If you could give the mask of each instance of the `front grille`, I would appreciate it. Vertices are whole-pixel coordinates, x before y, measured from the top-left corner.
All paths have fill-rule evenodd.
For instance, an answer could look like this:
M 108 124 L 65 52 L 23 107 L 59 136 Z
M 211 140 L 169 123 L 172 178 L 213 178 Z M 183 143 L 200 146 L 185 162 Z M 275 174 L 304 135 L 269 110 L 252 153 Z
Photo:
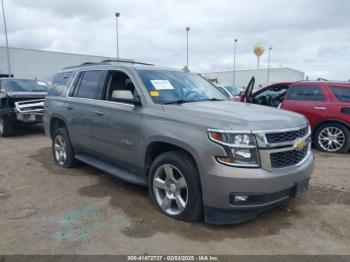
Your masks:
M 299 130 L 293 131 L 284 132 L 274 133 L 268 133 L 266 134 L 266 138 L 268 143 L 280 143 L 293 141 L 297 139 L 297 138 L 301 138 L 306 136 L 308 132 L 308 127 L 306 127 Z
M 296 165 L 302 161 L 305 158 L 308 151 L 308 146 L 304 146 L 306 147 L 304 149 L 300 151 L 296 150 L 292 150 L 288 151 L 273 153 L 270 154 L 271 162 L 271 167 L 274 168 L 281 168 L 288 167 Z
M 38 99 L 36 100 L 31 100 L 27 101 L 15 102 L 16 109 L 21 113 L 39 112 L 43 111 L 44 107 L 44 100 L 42 99 Z

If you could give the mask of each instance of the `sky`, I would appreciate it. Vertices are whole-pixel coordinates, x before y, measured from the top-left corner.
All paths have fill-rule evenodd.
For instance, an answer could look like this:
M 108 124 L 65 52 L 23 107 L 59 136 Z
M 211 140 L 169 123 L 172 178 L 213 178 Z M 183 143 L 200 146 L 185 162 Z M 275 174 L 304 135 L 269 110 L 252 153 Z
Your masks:
M 267 67 L 268 50 L 271 46 L 271 67 L 290 67 L 304 72 L 310 79 L 323 78 L 335 80 L 350 80 L 350 0 L 344 0 L 212 0 L 4 0 L 7 21 L 9 45 L 14 47 L 107 56 L 116 56 L 116 32 L 115 11 L 120 12 L 119 23 L 119 43 L 120 57 L 133 59 L 165 66 L 183 68 L 186 63 L 186 27 L 190 26 L 189 39 L 189 68 L 200 73 L 232 70 L 234 39 L 238 38 L 236 61 L 236 70 L 256 68 L 256 58 L 252 50 L 257 43 L 261 43 L 266 49 L 261 59 L 261 68 Z M 4 27 L 1 19 L 0 26 L 0 45 L 5 46 Z

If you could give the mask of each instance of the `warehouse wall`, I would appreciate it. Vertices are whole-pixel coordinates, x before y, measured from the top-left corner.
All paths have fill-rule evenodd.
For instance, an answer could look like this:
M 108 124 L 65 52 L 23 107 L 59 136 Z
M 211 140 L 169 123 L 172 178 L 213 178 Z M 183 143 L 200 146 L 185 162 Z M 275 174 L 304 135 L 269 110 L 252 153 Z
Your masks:
M 65 53 L 44 51 L 15 48 L 10 48 L 10 52 L 11 70 L 14 77 L 21 78 L 27 78 L 31 79 L 35 78 L 47 81 L 51 81 L 54 74 L 59 70 L 67 66 L 77 65 L 86 62 L 98 62 L 105 59 L 110 59 L 110 57 L 106 57 L 85 55 Z M 0 74 L 8 74 L 7 64 L 6 47 L 0 47 Z
M 250 80 L 253 75 L 256 80 L 255 87 L 257 88 L 260 86 L 266 86 L 267 82 L 267 69 L 259 69 L 257 70 L 241 70 L 235 72 L 235 85 L 245 87 Z M 290 68 L 270 68 L 270 78 L 269 83 L 283 82 L 304 80 L 304 73 Z M 232 85 L 233 81 L 233 71 L 227 71 L 225 72 L 221 72 L 203 73 L 203 77 L 204 76 L 209 79 L 218 79 L 218 84 L 223 85 Z

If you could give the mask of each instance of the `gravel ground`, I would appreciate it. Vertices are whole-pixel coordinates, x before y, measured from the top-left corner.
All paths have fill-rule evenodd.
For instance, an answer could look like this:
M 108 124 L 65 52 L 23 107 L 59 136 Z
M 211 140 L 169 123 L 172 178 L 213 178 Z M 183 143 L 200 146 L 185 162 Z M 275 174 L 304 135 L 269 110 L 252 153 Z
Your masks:
M 41 127 L 34 126 L 21 131 L 14 137 L 0 139 L 0 255 L 9 254 L 218 254 L 350 254 L 350 168 L 349 154 L 343 155 L 326 154 L 315 151 L 316 163 L 309 190 L 303 197 L 291 200 L 285 205 L 260 216 L 256 219 L 241 225 L 220 227 L 207 225 L 201 222 L 189 223 L 175 221 L 157 212 L 150 202 L 147 189 L 125 183 L 88 166 L 83 166 L 72 169 L 63 169 L 54 165 L 51 154 L 51 142 L 42 132 Z

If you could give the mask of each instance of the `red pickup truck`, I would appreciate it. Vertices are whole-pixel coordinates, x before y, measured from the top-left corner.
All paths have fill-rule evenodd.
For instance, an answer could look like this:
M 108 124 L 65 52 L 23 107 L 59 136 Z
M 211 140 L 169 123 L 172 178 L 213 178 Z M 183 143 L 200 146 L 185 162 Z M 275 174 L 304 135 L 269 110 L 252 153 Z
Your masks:
M 282 83 L 272 84 L 253 93 L 254 81 L 254 77 L 249 84 L 244 95 L 240 100 L 250 103 L 259 104 L 297 112 L 304 115 L 309 121 L 313 131 L 313 141 L 316 147 L 322 151 L 337 153 L 345 153 L 349 151 L 350 147 L 350 82 L 313 81 L 303 81 Z

